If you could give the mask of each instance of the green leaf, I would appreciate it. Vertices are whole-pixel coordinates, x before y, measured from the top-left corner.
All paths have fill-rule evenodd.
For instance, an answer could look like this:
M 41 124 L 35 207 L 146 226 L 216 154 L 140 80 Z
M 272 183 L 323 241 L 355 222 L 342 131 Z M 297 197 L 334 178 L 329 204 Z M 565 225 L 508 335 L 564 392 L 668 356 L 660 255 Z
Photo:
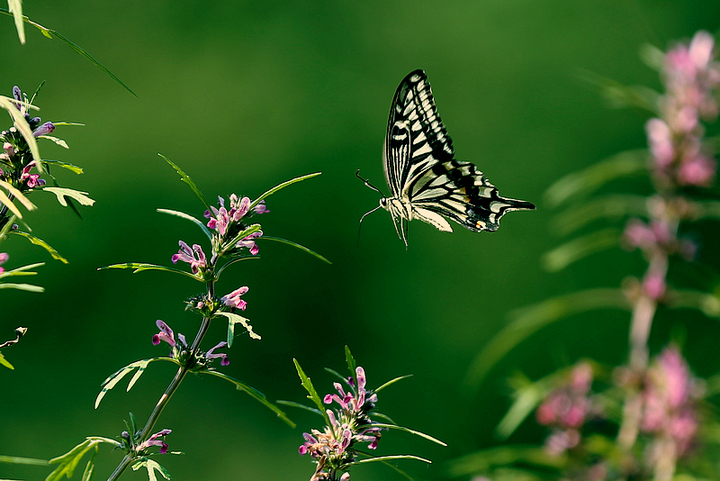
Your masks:
M 135 93 L 117 77 L 105 67 L 92 57 L 90 54 L 55 30 L 45 27 L 31 20 L 27 16 L 22 16 L 23 21 L 39 29 L 43 35 L 48 38 L 52 39 L 54 35 L 63 42 L 67 44 L 72 50 L 90 60 L 93 64 L 99 68 L 134 96 L 137 97 Z M 0 9 L 0 13 L 8 15 L 13 15 L 8 10 Z
M 43 164 L 44 163 L 52 165 L 69 170 L 77 174 L 81 174 L 85 171 L 80 167 L 66 162 L 55 160 L 43 160 Z
M 22 4 L 21 0 L 8 0 L 8 4 L 9 10 L 13 15 L 15 24 L 19 39 L 22 45 L 26 42 L 24 27 L 22 11 Z
M 14 289 L 26 291 L 31 292 L 44 292 L 44 287 L 29 284 L 9 283 L 0 283 L 0 289 Z
M 366 428 L 375 427 L 384 428 L 397 430 L 409 433 L 418 436 L 442 446 L 447 446 L 447 444 L 431 436 L 421 432 L 393 424 L 377 423 L 374 423 L 363 426 L 359 426 L 359 431 Z
M 315 408 L 310 407 L 303 404 L 290 401 L 278 400 L 277 403 L 278 404 L 284 405 L 297 408 L 303 409 L 318 415 L 323 416 L 323 412 Z
M 16 107 L 18 101 L 4 96 L 0 96 L 0 106 L 9 112 L 14 121 L 14 125 L 26 141 L 31 152 L 33 159 L 37 161 L 37 169 L 41 174 L 43 171 L 41 158 L 35 137 L 33 136 L 31 128 L 22 114 Z M 38 110 L 38 108 L 26 102 L 22 102 L 27 109 L 33 109 Z M 0 13 L 10 14 L 3 9 L 0 9 Z
M 162 154 L 158 153 L 158 155 L 164 159 L 170 166 L 174 168 L 181 178 L 181 181 L 187 184 L 198 197 L 205 206 L 207 210 L 210 210 L 210 206 L 205 199 L 202 193 L 190 177 L 178 166 L 169 159 Z
M 217 270 L 216 275 L 216 279 L 219 279 L 221 274 L 225 269 L 231 265 L 241 261 L 248 260 L 259 260 L 261 257 L 257 255 L 253 256 L 254 255 L 241 255 L 243 256 L 236 257 L 222 266 L 222 267 Z
M 6 188 L 10 194 L 11 194 L 29 211 L 35 210 L 36 206 L 18 189 L 9 183 L 4 181 L 0 181 L 0 186 Z
M 616 108 L 633 107 L 645 110 L 657 115 L 659 110 L 659 104 L 660 94 L 654 90 L 644 86 L 627 86 L 611 79 L 600 76 L 586 71 L 581 74 L 582 78 L 600 88 L 602 95 L 610 102 L 611 106 Z
M 178 211 L 166 209 L 157 209 L 158 212 L 164 213 L 176 216 L 184 219 L 189 220 L 199 226 L 207 236 L 212 241 L 212 235 L 211 233 L 203 222 L 191 215 Z
M 582 204 L 571 207 L 555 216 L 552 222 L 552 229 L 556 231 L 561 235 L 565 235 L 577 230 L 598 219 L 606 219 L 615 220 L 630 216 L 647 216 L 647 197 L 621 194 L 613 194 L 592 199 Z M 718 212 L 720 218 L 720 208 Z
M 66 149 L 70 149 L 66 142 L 62 139 L 53 136 L 47 135 L 41 135 L 36 138 L 41 138 L 49 140 L 53 142 L 57 145 L 62 147 Z M 57 126 L 59 124 L 53 124 Z
M 0 365 L 2 365 L 9 369 L 14 370 L 14 368 L 11 363 L 9 363 L 2 354 L 1 352 L 0 354 Z M 0 285 L 1 287 L 1 283 Z
M 533 382 L 526 377 L 519 374 L 513 378 L 514 389 L 513 394 L 514 400 L 510 408 L 498 425 L 496 429 L 496 434 L 502 439 L 508 438 L 517 428 L 535 409 L 545 398 L 549 393 L 553 384 L 558 379 L 558 374 L 556 373 L 537 381 Z
M 608 182 L 622 177 L 636 174 L 647 173 L 647 163 L 648 153 L 646 149 L 622 152 L 599 162 L 581 171 L 570 174 L 560 179 L 550 186 L 545 193 L 545 201 L 552 206 L 558 206 L 573 197 L 580 195 L 586 195 L 593 192 Z
M 139 378 L 144 372 L 146 368 L 151 362 L 160 360 L 165 361 L 176 362 L 173 358 L 163 357 L 157 357 L 153 358 L 137 361 L 126 366 L 120 369 L 108 377 L 102 384 L 102 389 L 96 399 L 94 406 L 96 410 L 101 401 L 109 390 L 113 389 L 125 376 L 131 372 L 136 371 L 128 384 L 127 391 L 128 393 Z
M 379 387 L 373 390 L 376 392 L 376 393 L 389 386 L 403 379 L 409 378 L 413 376 L 411 373 L 410 375 L 406 375 L 397 377 L 385 383 Z
M 85 477 L 88 472 L 92 473 L 94 456 L 97 454 L 99 444 L 104 443 L 108 443 L 118 448 L 122 446 L 119 442 L 111 439 L 100 437 L 88 437 L 85 441 L 75 447 L 67 453 L 61 456 L 52 459 L 47 462 L 50 464 L 60 464 L 46 479 L 46 481 L 59 481 L 63 477 L 72 478 L 75 470 L 84 455 L 93 448 L 95 451 L 83 475 L 83 481 L 90 479 Z
M 41 190 L 50 192 L 56 195 L 58 202 L 65 207 L 68 205 L 66 197 L 72 198 L 80 204 L 82 205 L 91 206 L 96 202 L 87 196 L 88 192 L 83 192 L 72 189 L 59 187 L 45 187 Z
M 22 219 L 22 214 L 18 208 L 14 204 L 7 194 L 0 190 L 0 202 L 4 205 L 18 218 Z M 7 188 L 12 187 L 10 184 L 0 180 L 0 185 Z
M 559 246 L 543 255 L 542 262 L 545 269 L 551 272 L 556 272 L 581 259 L 597 252 L 618 246 L 621 234 L 623 234 L 617 229 L 611 228 L 594 232 L 575 239 Z
M 258 240 L 270 240 L 286 244 L 297 248 L 329 264 L 333 264 L 328 259 L 312 250 L 294 242 L 281 238 L 263 235 L 262 237 L 258 238 Z
M 578 292 L 549 299 L 540 303 L 513 311 L 510 315 L 511 320 L 487 345 L 474 360 L 466 375 L 465 384 L 469 387 L 478 387 L 493 366 L 505 356 L 509 351 L 531 335 L 543 327 L 559 319 L 575 314 L 596 309 L 616 309 L 631 310 L 631 306 L 621 289 L 615 288 L 598 288 Z
M 355 386 L 357 386 L 356 372 L 357 364 L 349 348 L 346 344 L 344 348 L 345 350 L 345 356 L 347 365 L 351 375 L 355 381 Z
M 164 479 L 168 480 L 172 479 L 170 473 L 163 467 L 159 463 L 147 457 L 143 457 L 131 467 L 135 471 L 143 467 L 147 469 L 149 481 L 157 481 L 157 478 L 155 474 L 155 471 L 159 472 Z
M 249 210 L 251 210 L 267 197 L 276 192 L 288 186 L 301 181 L 321 175 L 321 171 L 316 173 L 310 174 L 298 177 L 285 182 L 278 185 L 270 189 L 264 193 L 250 204 Z
M 720 299 L 715 295 L 700 291 L 688 290 L 676 290 L 666 303 L 667 307 L 674 308 L 686 308 L 697 309 L 707 316 L 715 318 L 720 318 Z
M 497 466 L 509 466 L 515 463 L 529 464 L 548 468 L 562 469 L 568 463 L 568 456 L 564 454 L 555 456 L 548 456 L 547 452 L 543 447 L 518 445 L 519 446 L 503 446 L 480 451 L 460 457 L 450 463 L 448 471 L 451 477 L 456 477 L 487 473 Z
M 388 455 L 386 456 L 382 456 L 366 458 L 361 460 L 354 461 L 346 464 L 346 466 L 365 464 L 373 462 L 383 462 L 395 460 L 401 460 L 405 459 L 410 460 L 416 460 L 424 462 L 429 464 L 433 463 L 429 460 L 418 456 L 410 455 Z
M 33 269 L 37 267 L 45 265 L 45 262 L 36 263 L 15 268 L 11 270 L 7 270 L 0 274 L 0 278 L 11 276 L 26 276 L 37 275 L 37 272 L 29 272 L 29 269 Z
M 8 456 L 0 455 L 0 463 L 11 464 L 34 465 L 42 466 L 46 466 L 49 464 L 47 460 L 42 459 L 26 458 L 22 457 Z
M 239 323 L 246 329 L 251 339 L 261 340 L 261 336 L 255 333 L 248 319 L 230 312 L 221 311 L 216 313 L 216 315 L 225 316 L 228 320 L 228 329 L 227 340 L 228 348 L 231 348 L 235 335 L 235 325 Z
M 308 399 L 312 400 L 318 409 L 322 414 L 324 418 L 327 425 L 330 426 L 331 424 L 329 419 L 326 413 L 321 399 L 314 387 L 312 383 L 310 378 L 305 374 L 297 360 L 294 358 L 292 358 L 299 376 L 301 380 L 301 383 L 308 393 Z
M 290 426 L 294 428 L 295 424 L 287 417 L 285 413 L 267 399 L 265 395 L 259 391 L 243 382 L 225 374 L 211 369 L 203 371 L 199 371 L 198 374 L 206 374 L 215 376 L 233 383 L 237 389 L 245 392 L 275 413 L 281 419 Z
M 68 261 L 63 257 L 53 248 L 43 240 L 28 233 L 15 230 L 17 231 L 11 231 L 12 234 L 21 236 L 27 238 L 32 244 L 37 245 L 45 249 L 53 258 L 62 262 L 68 265 Z
M 115 264 L 98 268 L 98 270 L 117 269 L 133 269 L 133 273 L 149 270 L 156 270 L 180 274 L 202 282 L 202 279 L 188 272 L 179 269 L 151 264 L 145 263 L 126 263 L 122 264 Z

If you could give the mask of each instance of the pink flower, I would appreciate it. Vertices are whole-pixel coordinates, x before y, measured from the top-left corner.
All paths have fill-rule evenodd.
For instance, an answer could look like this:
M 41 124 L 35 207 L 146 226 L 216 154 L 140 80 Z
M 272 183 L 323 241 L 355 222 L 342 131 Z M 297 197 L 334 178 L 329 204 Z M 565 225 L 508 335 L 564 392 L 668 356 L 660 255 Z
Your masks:
M 180 260 L 189 263 L 194 274 L 198 274 L 198 271 L 207 267 L 206 258 L 201 246 L 196 244 L 193 245 L 192 250 L 184 241 L 180 240 L 179 244 L 181 248 L 178 253 L 172 256 L 171 261 L 176 264 Z
M 717 166 L 715 159 L 699 154 L 683 160 L 680 165 L 678 171 L 678 179 L 681 185 L 692 185 L 706 187 L 711 186 L 715 177 Z
M 210 359 L 221 358 L 221 365 L 226 366 L 230 364 L 227 354 L 223 353 L 214 353 L 215 349 L 223 348 L 227 346 L 227 342 L 223 341 L 218 344 L 209 350 L 207 352 L 205 358 Z
M 241 296 L 248 292 L 249 288 L 248 286 L 243 286 L 221 298 L 221 301 L 227 306 L 233 308 L 237 308 L 241 310 L 246 310 L 247 302 L 241 299 Z

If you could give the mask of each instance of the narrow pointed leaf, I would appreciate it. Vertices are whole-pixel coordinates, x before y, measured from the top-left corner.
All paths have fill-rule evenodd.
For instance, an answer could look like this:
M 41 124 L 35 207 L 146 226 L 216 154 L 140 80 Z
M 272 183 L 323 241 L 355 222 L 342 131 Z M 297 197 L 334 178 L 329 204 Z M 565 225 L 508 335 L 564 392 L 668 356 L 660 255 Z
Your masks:
M 298 408 L 323 416 L 323 412 L 315 408 L 310 407 L 303 404 L 290 401 L 279 400 L 275 403 L 288 406 Z
M 43 162 L 47 164 L 55 166 L 69 170 L 77 174 L 81 174 L 85 171 L 80 167 L 66 162 L 55 160 L 44 160 Z
M 0 190 L 0 202 L 4 205 L 17 217 L 21 219 L 23 218 L 22 214 L 19 209 L 15 206 L 11 200 L 4 192 L 5 191 Z M 2 181 L 0 181 L 0 185 L 2 185 Z
M 28 458 L 21 457 L 9 456 L 0 455 L 0 463 L 9 464 L 35 465 L 40 466 L 46 466 L 49 464 L 47 460 L 42 459 Z
M 285 182 L 278 185 L 270 189 L 264 193 L 252 202 L 250 206 L 249 210 L 251 210 L 267 197 L 276 192 L 288 186 L 301 181 L 321 175 L 321 171 L 316 173 L 310 174 L 298 177 Z
M 41 135 L 37 137 L 49 140 L 53 142 L 57 145 L 62 147 L 66 149 L 70 149 L 66 142 L 62 139 L 53 136 L 47 135 Z
M 210 206 L 199 189 L 191 178 L 178 166 L 169 159 L 162 154 L 157 154 L 164 159 L 170 166 L 174 168 L 181 178 L 181 181 L 187 184 L 198 197 L 205 206 L 207 210 L 210 210 Z
M 11 231 L 12 234 L 21 236 L 27 238 L 32 244 L 37 245 L 45 249 L 53 258 L 62 262 L 68 265 L 68 261 L 63 257 L 52 247 L 43 240 L 28 233 L 20 231 Z
M 26 291 L 31 292 L 44 292 L 44 288 L 40 286 L 22 283 L 0 283 L 0 289 L 14 289 Z
M 4 366 L 9 369 L 14 370 L 14 368 L 10 362 L 6 360 L 4 356 L 0 352 L 0 365 Z
M 24 117 L 16 107 L 17 101 L 4 96 L 0 96 L 0 107 L 1 107 L 8 111 L 13 119 L 15 126 L 26 141 L 34 159 L 37 161 L 36 167 L 41 174 L 43 171 L 40 155 L 36 140 L 29 125 Z M 28 108 L 32 108 L 37 110 L 37 107 L 24 103 L 23 104 Z M 4 9 L 0 9 L 1 13 Z
M 50 464 L 60 464 L 46 479 L 46 481 L 60 481 L 61 478 L 66 477 L 71 479 L 77 466 L 83 457 L 89 450 L 93 449 L 97 450 L 97 445 L 105 438 L 89 438 L 64 455 L 54 458 L 49 461 Z
M 96 410 L 101 401 L 109 390 L 113 389 L 126 375 L 136 370 L 137 370 L 128 385 L 127 389 L 128 393 L 138 379 L 144 372 L 148 364 L 154 361 L 162 360 L 163 361 L 169 361 L 175 363 L 174 359 L 166 357 L 157 357 L 148 359 L 137 361 L 126 366 L 120 369 L 106 379 L 102 384 L 102 388 L 96 399 L 94 406 Z
M 550 186 L 545 193 L 545 201 L 552 206 L 561 205 L 573 197 L 581 195 L 586 195 L 593 192 L 608 182 L 623 177 L 636 174 L 647 173 L 647 164 L 648 152 L 644 149 L 622 152 L 592 165 L 584 170 L 570 174 L 560 179 Z
M 511 313 L 511 322 L 492 339 L 475 359 L 468 371 L 465 381 L 466 387 L 478 387 L 491 368 L 513 348 L 543 327 L 559 319 L 575 314 L 596 309 L 616 309 L 631 310 L 631 306 L 621 289 L 606 289 L 601 288 L 587 290 L 553 298 L 534 305 L 519 309 Z
M 165 209 L 157 209 L 158 212 L 164 213 L 182 218 L 190 221 L 194 223 L 200 227 L 209 239 L 212 239 L 212 235 L 211 233 L 203 222 L 193 216 L 190 215 L 183 212 L 173 210 Z
M 530 445 L 517 445 L 515 446 L 502 446 L 481 451 L 466 455 L 451 462 L 448 471 L 452 478 L 490 472 L 494 468 L 498 466 L 509 466 L 515 463 L 529 464 L 543 467 L 560 469 L 565 466 L 569 457 L 565 454 L 554 456 L 548 456 L 547 451 L 542 447 Z
M 59 187 L 45 187 L 41 190 L 50 192 L 56 195 L 58 201 L 63 207 L 67 206 L 67 201 L 66 196 L 78 202 L 80 205 L 91 206 L 96 202 L 87 196 L 88 192 L 83 192 L 72 189 Z
M 115 269 L 133 269 L 133 273 L 149 270 L 156 270 L 174 273 L 181 274 L 196 280 L 201 281 L 201 279 L 189 272 L 174 268 L 146 263 L 125 263 L 123 264 L 115 264 L 98 268 L 98 270 Z
M 373 462 L 382 462 L 398 460 L 415 460 L 424 462 L 432 465 L 432 461 L 418 456 L 410 455 L 389 455 L 383 456 L 373 457 L 355 461 L 347 464 L 349 466 L 354 465 L 365 464 Z
M 25 35 L 24 25 L 22 11 L 22 4 L 21 0 L 8 0 L 9 11 L 13 14 L 15 25 L 18 35 L 21 44 L 25 44 L 26 40 Z
M 647 208 L 647 197 L 621 194 L 612 194 L 590 200 L 576 206 L 571 207 L 565 211 L 556 215 L 552 222 L 552 230 L 561 235 L 566 235 L 583 227 L 596 220 L 603 219 L 616 220 L 631 216 L 646 217 L 648 213 Z M 720 208 L 718 212 L 720 218 Z
M 200 371 L 199 374 L 207 374 L 215 376 L 228 381 L 235 385 L 237 389 L 245 392 L 275 413 L 281 419 L 290 426 L 294 428 L 295 424 L 287 417 L 285 413 L 267 399 L 265 395 L 259 391 L 245 383 L 223 373 L 211 369 L 204 371 Z
M 581 259 L 597 252 L 618 246 L 621 234 L 620 230 L 614 229 L 603 229 L 572 240 L 559 246 L 543 255 L 542 262 L 545 269 L 551 272 L 556 272 Z
M 233 249 L 239 241 L 243 240 L 248 236 L 258 232 L 262 229 L 260 224 L 253 224 L 242 231 L 231 240 L 227 242 L 221 247 L 220 251 L 220 255 L 224 255 L 227 251 Z
M 326 367 L 325 368 L 326 371 L 332 374 L 345 384 L 350 384 L 348 383 L 348 379 L 347 377 L 342 375 L 336 371 L 330 368 Z
M 18 201 L 29 211 L 35 210 L 36 206 L 18 189 L 9 183 L 0 180 L 0 186 L 1 186 L 7 189 L 9 193 L 13 195 L 17 201 Z
M 345 353 L 346 362 L 351 375 L 357 382 L 356 376 L 356 372 L 357 364 L 350 350 L 349 346 L 345 345 L 344 349 Z M 354 384 L 357 386 L 357 383 Z
M 328 259 L 312 250 L 294 242 L 281 238 L 263 235 L 262 237 L 258 238 L 258 240 L 270 240 L 286 244 L 297 248 L 319 259 L 320 260 L 329 264 L 333 264 Z
M 502 439 L 508 438 L 517 428 L 537 407 L 546 397 L 549 393 L 552 382 L 557 379 L 557 373 L 534 382 L 524 377 L 522 379 L 516 378 L 515 381 L 516 386 L 513 393 L 513 402 L 510 408 L 501 420 L 496 429 L 496 434 Z
M 667 306 L 671 308 L 686 308 L 697 309 L 704 313 L 707 317 L 720 318 L 720 299 L 718 296 L 701 291 L 686 290 L 673 291 L 673 295 L 668 299 Z
M 29 272 L 28 273 L 29 269 L 33 269 L 37 267 L 42 266 L 46 263 L 42 262 L 43 263 L 36 263 L 8 270 L 0 274 L 0 278 L 11 276 L 20 276 L 37 275 L 37 272 Z
M 235 335 L 235 325 L 239 323 L 246 329 L 251 339 L 260 340 L 261 336 L 255 333 L 248 319 L 233 313 L 224 311 L 222 312 L 217 312 L 216 315 L 225 316 L 228 320 L 228 331 L 227 338 L 228 348 L 231 348 Z
M 403 379 L 409 378 L 413 376 L 414 375 L 410 374 L 408 375 L 400 376 L 393 379 L 385 383 L 379 387 L 373 390 L 376 392 L 376 393 L 389 386 Z
M 431 436 L 421 432 L 404 427 L 393 424 L 375 423 L 363 426 L 360 426 L 359 429 L 363 429 L 373 427 L 377 427 L 397 430 L 409 433 L 418 436 L 442 446 L 447 446 L 447 444 Z

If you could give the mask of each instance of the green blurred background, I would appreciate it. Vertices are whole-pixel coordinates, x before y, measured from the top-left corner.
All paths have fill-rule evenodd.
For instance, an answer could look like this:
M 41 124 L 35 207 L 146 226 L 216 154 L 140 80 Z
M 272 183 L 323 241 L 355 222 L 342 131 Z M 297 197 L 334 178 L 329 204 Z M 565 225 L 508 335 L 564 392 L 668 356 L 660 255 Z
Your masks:
M 703 28 L 714 32 L 720 23 L 717 1 L 398 1 L 122 1 L 25 2 L 24 13 L 84 47 L 137 93 L 137 100 L 60 41 L 49 40 L 29 26 L 27 46 L 20 46 L 10 17 L 3 17 L 0 91 L 8 96 L 14 84 L 31 94 L 40 82 L 47 81 L 36 103 L 44 120 L 84 122 L 84 127 L 59 127 L 54 134 L 69 142 L 69 152 L 44 141 L 42 156 L 84 166 L 84 176 L 59 171 L 61 183 L 89 192 L 98 203 L 82 210 L 83 222 L 48 196 L 33 195 L 40 209 L 26 217 L 33 229 L 71 261 L 65 266 L 18 237 L 2 245 L 12 255 L 5 268 L 45 260 L 34 282 L 47 287 L 43 294 L 4 290 L 0 338 L 9 338 L 17 325 L 30 327 L 26 339 L 4 353 L 17 370 L 0 369 L 0 454 L 48 459 L 65 452 L 88 435 L 118 436 L 130 410 L 143 421 L 173 375 L 172 365 L 153 365 L 129 394 L 116 388 L 96 411 L 92 405 L 104 377 L 131 361 L 167 353 L 150 343 L 158 318 L 191 337 L 199 319 L 183 310 L 182 300 L 201 291 L 190 279 L 157 272 L 96 271 L 96 267 L 127 261 L 169 263 L 180 239 L 199 243 L 204 236 L 190 223 L 155 212 L 157 208 L 179 209 L 201 216 L 204 208 L 157 153 L 163 153 L 187 171 L 210 199 L 233 192 L 252 197 L 289 178 L 321 170 L 323 175 L 281 191 L 267 200 L 271 213 L 261 218 L 264 232 L 304 244 L 333 260 L 331 267 L 289 246 L 261 243 L 261 261 L 241 264 L 223 277 L 219 293 L 249 285 L 247 314 L 263 341 L 237 338 L 225 371 L 266 393 L 270 399 L 304 400 L 291 358 L 297 357 L 323 394 L 330 391 L 332 379 L 322 368 L 344 369 L 343 345 L 349 345 L 374 387 L 399 374 L 415 376 L 381 393 L 379 408 L 399 423 L 444 439 L 447 449 L 396 431 L 384 437 L 377 454 L 415 453 L 435 460 L 431 468 L 408 460 L 399 466 L 418 479 L 441 477 L 445 461 L 498 442 L 492 432 L 508 405 L 506 377 L 518 369 L 535 379 L 584 356 L 615 363 L 623 362 L 629 316 L 607 311 L 560 321 L 517 347 L 492 372 L 478 391 L 464 391 L 461 383 L 473 358 L 504 325 L 510 310 L 584 287 L 617 286 L 627 274 L 643 272 L 640 256 L 617 249 L 579 262 L 561 273 L 548 274 L 540 267 L 540 255 L 560 242 L 551 225 L 553 211 L 543 204 L 542 192 L 556 179 L 624 149 L 644 147 L 644 112 L 611 109 L 596 88 L 581 79 L 587 70 L 623 83 L 659 87 L 657 74 L 639 61 L 639 48 L 647 42 L 662 48 Z M 390 102 L 399 81 L 416 67 L 426 70 L 459 159 L 475 162 L 504 195 L 536 202 L 538 211 L 508 214 L 497 233 L 442 233 L 418 221 L 411 223 L 409 251 L 396 236 L 387 212 L 368 216 L 357 246 L 359 216 L 377 205 L 378 196 L 353 176 L 356 169 L 385 190 L 380 155 Z M 256 402 L 217 379 L 190 377 L 181 387 L 157 426 L 172 428 L 170 446 L 187 454 L 159 459 L 178 480 L 308 480 L 315 466 L 296 453 L 304 431 L 320 425 L 319 418 L 287 408 L 298 428 L 291 430 Z M 701 376 L 717 372 L 717 322 L 678 312 L 658 319 L 652 341 L 660 347 L 677 325 L 685 326 L 690 363 Z M 43 479 L 49 472 L 43 468 L 0 465 L 0 478 Z M 353 471 L 353 480 L 403 479 L 387 467 L 366 466 Z M 122 456 L 105 448 L 99 457 L 96 479 L 105 479 Z M 540 442 L 544 431 L 525 425 L 511 441 Z M 221 322 L 211 329 L 206 348 L 224 338 Z M 127 472 L 125 478 L 142 480 L 146 474 Z

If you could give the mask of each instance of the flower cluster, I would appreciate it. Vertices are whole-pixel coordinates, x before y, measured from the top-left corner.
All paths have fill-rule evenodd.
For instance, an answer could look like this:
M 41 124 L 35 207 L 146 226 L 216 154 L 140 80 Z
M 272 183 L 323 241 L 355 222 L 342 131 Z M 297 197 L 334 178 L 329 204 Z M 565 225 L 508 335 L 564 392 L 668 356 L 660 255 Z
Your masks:
M 262 214 L 270 212 L 266 207 L 263 200 L 251 209 L 251 200 L 247 197 L 240 198 L 235 194 L 230 195 L 229 209 L 225 207 L 225 198 L 219 197 L 219 208 L 211 206 L 209 210 L 205 211 L 204 217 L 208 219 L 207 227 L 215 231 L 214 246 L 217 250 L 227 242 L 234 241 L 234 249 L 247 249 L 253 256 L 260 252 L 254 240 L 262 236 L 262 230 L 252 233 L 240 239 L 234 240 L 238 235 L 248 227 L 247 221 L 255 214 Z
M 593 371 L 591 365 L 586 362 L 581 362 L 571 370 L 568 377 L 563 380 L 561 385 L 551 392 L 536 410 L 536 418 L 539 423 L 552 428 L 552 434 L 547 438 L 545 446 L 549 453 L 558 455 L 577 446 L 581 439 L 581 429 L 587 418 L 596 412 L 590 394 L 590 390 L 593 379 Z
M 676 185 L 711 186 L 714 181 L 717 164 L 701 141 L 705 131 L 700 120 L 714 120 L 718 114 L 718 106 L 713 94 L 720 84 L 720 63 L 714 60 L 714 38 L 707 32 L 699 31 L 688 45 L 681 44 L 667 52 L 664 58 L 662 73 L 666 92 L 660 103 L 660 118 L 653 118 L 645 125 L 653 158 L 653 170 L 660 181 L 668 187 Z
M 337 393 L 327 394 L 323 400 L 326 405 L 336 403 L 339 407 L 334 410 L 328 409 L 326 413 L 330 423 L 322 432 L 314 429 L 309 433 L 304 433 L 305 443 L 298 448 L 301 455 L 310 454 L 317 463 L 317 469 L 311 480 L 346 481 L 350 479 L 349 473 L 345 471 L 350 463 L 354 461 L 357 455 L 357 443 L 368 443 L 368 449 L 376 449 L 381 436 L 381 428 L 374 427 L 370 415 L 377 401 L 377 394 L 366 389 L 366 379 L 364 369 L 358 365 L 356 369 L 357 388 L 355 388 L 355 378 L 349 377 L 348 384 L 350 391 L 346 392 L 340 383 L 333 383 Z
M 201 368 L 205 368 L 210 360 L 221 358 L 221 365 L 225 366 L 229 365 L 229 359 L 226 353 L 215 353 L 214 350 L 223 348 L 227 346 L 227 342 L 224 341 L 219 343 L 205 353 L 199 352 L 193 356 L 189 346 L 184 335 L 179 332 L 176 339 L 173 331 L 163 320 L 157 320 L 156 325 L 161 331 L 153 336 L 152 341 L 153 345 L 158 345 L 163 341 L 169 344 L 172 350 L 171 354 L 172 358 L 184 365 L 191 363 Z
M 8 260 L 9 256 L 7 253 L 0 253 L 0 264 L 2 264 Z M 0 274 L 2 274 L 3 273 L 5 269 L 2 267 L 0 267 Z
M 36 162 L 31 153 L 28 144 L 16 127 L 12 127 L 7 130 L 0 132 L 0 141 L 2 148 L 0 155 L 0 163 L 5 169 L 0 168 L 0 178 L 12 184 L 21 191 L 25 191 L 45 185 L 45 180 L 37 173 L 31 173 L 32 169 L 37 167 Z M 41 117 L 30 117 L 26 104 L 28 99 L 16 85 L 13 89 L 13 97 L 18 101 L 15 106 L 28 123 L 35 137 L 46 136 L 54 131 L 55 125 L 51 122 L 42 123 Z
M 137 437 L 138 433 L 132 436 L 125 430 L 121 434 L 122 443 L 126 451 L 132 452 L 139 456 L 143 456 L 148 454 L 148 449 L 153 446 L 160 446 L 159 453 L 165 455 L 168 451 L 168 446 L 164 441 L 165 437 L 172 432 L 170 429 L 165 429 L 153 434 L 145 441 L 135 446 L 136 440 L 132 437 Z
M 669 440 L 674 444 L 673 453 L 678 459 L 688 452 L 695 442 L 699 425 L 697 404 L 703 393 L 702 384 L 691 375 L 687 364 L 677 348 L 669 346 L 659 355 L 654 364 L 650 366 L 646 372 L 644 387 L 642 392 L 643 408 L 640 428 L 642 432 L 653 434 L 657 439 Z

